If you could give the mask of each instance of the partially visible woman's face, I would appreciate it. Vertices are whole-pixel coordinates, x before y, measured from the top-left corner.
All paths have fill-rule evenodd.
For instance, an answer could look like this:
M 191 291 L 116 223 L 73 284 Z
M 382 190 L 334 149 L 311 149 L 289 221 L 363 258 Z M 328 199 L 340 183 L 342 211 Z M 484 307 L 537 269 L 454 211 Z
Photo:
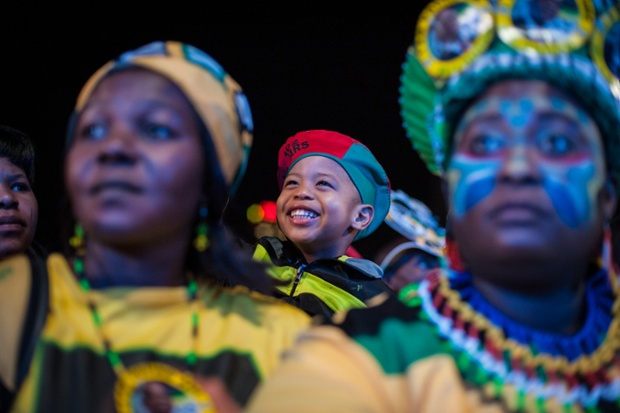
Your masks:
M 602 227 L 603 212 L 613 208 L 614 199 L 602 195 L 606 189 L 606 173 L 602 141 L 597 125 L 585 110 L 565 93 L 542 81 L 526 80 L 510 80 L 497 83 L 468 108 L 458 125 L 454 138 L 454 152 L 448 167 L 448 195 L 451 208 L 451 221 L 457 241 L 466 237 L 467 242 L 460 244 L 470 256 L 479 253 L 485 248 L 491 253 L 500 253 L 504 249 L 513 253 L 518 250 L 542 253 L 554 249 L 567 251 L 576 245 L 588 254 L 596 244 Z
M 75 216 L 89 234 L 90 238 L 104 243 L 137 246 L 160 242 L 179 235 L 189 237 L 202 191 L 204 161 L 199 125 L 189 102 L 176 86 L 160 75 L 144 70 L 128 70 L 109 75 L 99 84 L 80 115 L 75 127 L 73 139 L 65 165 L 65 181 Z
M 7 157 L 0 157 L 0 258 L 16 253 L 22 253 L 26 251 L 33 241 L 37 226 L 38 216 L 38 204 L 28 179 L 23 170 L 14 164 Z

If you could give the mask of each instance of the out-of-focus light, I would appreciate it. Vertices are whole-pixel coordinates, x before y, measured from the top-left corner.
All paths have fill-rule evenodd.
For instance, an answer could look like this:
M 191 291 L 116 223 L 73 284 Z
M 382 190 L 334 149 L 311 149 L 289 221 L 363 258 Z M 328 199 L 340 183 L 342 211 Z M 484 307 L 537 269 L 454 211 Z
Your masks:
M 252 204 L 247 208 L 246 212 L 246 216 L 249 222 L 253 224 L 257 224 L 261 222 L 263 218 L 264 215 L 262 207 L 258 204 Z
M 263 210 L 263 219 L 265 222 L 274 223 L 276 222 L 276 203 L 273 201 L 262 201 L 260 204 Z
M 255 225 L 261 223 L 261 222 L 274 223 L 276 222 L 276 203 L 273 201 L 262 201 L 258 203 L 250 205 L 246 211 L 246 216 L 249 222 Z

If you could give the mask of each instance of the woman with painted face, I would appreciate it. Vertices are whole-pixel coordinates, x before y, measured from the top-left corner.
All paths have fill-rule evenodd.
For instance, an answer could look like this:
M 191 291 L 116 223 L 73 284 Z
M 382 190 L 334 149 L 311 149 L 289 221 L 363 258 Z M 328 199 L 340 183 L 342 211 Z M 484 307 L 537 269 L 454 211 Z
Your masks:
M 514 1 L 504 1 L 496 8 L 485 2 L 468 2 L 462 18 L 476 13 L 486 28 L 462 56 L 451 62 L 432 60 L 424 39 L 439 8 L 454 6 L 453 0 L 431 2 L 420 16 L 414 44 L 409 48 L 402 78 L 402 111 L 408 136 L 430 170 L 444 177 L 449 226 L 448 267 L 426 277 L 404 301 L 388 299 L 371 308 L 351 311 L 328 324 L 305 331 L 272 377 L 265 383 L 250 402 L 248 412 L 285 412 L 295 399 L 297 412 L 334 411 L 361 412 L 620 412 L 620 288 L 609 257 L 608 223 L 615 209 L 620 168 L 620 118 L 619 83 L 599 59 L 607 32 L 620 15 L 620 9 L 605 10 L 588 1 L 578 1 L 580 31 L 563 43 L 537 43 L 516 29 L 509 18 Z M 553 42 L 553 36 L 540 36 Z
M 222 221 L 223 208 L 241 177 L 252 140 L 252 123 L 248 105 L 240 86 L 207 54 L 188 44 L 158 41 L 125 53 L 96 72 L 83 87 L 69 125 L 65 173 L 65 182 L 75 222 L 71 255 L 51 254 L 43 269 L 32 266 L 27 258 L 20 256 L 1 262 L 0 290 L 7 299 L 0 300 L 0 384 L 0 411 L 65 412 L 139 411 L 143 387 L 152 382 L 164 384 L 172 396 L 173 411 L 229 411 L 244 405 L 256 385 L 273 371 L 280 352 L 310 320 L 304 313 L 260 293 L 271 291 L 271 278 L 246 253 L 236 250 Z M 50 280 L 46 288 L 30 288 L 42 280 Z M 224 409 L 219 394 L 231 394 Z

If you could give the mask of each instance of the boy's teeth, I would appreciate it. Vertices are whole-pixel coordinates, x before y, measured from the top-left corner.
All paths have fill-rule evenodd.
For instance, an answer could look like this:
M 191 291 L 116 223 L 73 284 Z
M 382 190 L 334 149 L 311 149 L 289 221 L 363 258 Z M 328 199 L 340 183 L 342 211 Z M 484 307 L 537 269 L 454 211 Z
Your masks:
M 317 217 L 317 214 L 314 213 L 310 211 L 304 210 L 295 210 L 291 212 L 291 217 L 295 218 L 308 219 Z

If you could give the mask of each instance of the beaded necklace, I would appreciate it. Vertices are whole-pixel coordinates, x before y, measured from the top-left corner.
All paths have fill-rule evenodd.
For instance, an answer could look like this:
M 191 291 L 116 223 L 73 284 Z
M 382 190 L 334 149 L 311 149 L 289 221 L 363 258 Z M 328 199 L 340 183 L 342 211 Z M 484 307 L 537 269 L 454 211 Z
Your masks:
M 195 407 L 196 411 L 206 413 L 214 412 L 210 396 L 204 390 L 194 379 L 192 374 L 178 370 L 167 364 L 160 362 L 139 363 L 130 367 L 125 366 L 118 352 L 113 349 L 110 339 L 105 333 L 103 319 L 96 304 L 91 297 L 92 286 L 85 275 L 83 258 L 79 253 L 74 260 L 73 267 L 81 288 L 87 298 L 89 310 L 96 329 L 101 337 L 106 356 L 117 377 L 117 381 L 114 388 L 114 399 L 118 413 L 129 413 L 133 411 L 132 402 L 135 393 L 140 390 L 144 384 L 151 382 L 161 383 L 167 386 L 170 390 L 183 393 L 186 397 L 189 403 Z M 191 279 L 187 287 L 188 301 L 192 307 L 191 320 L 192 347 L 185 359 L 186 364 L 193 370 L 197 361 L 197 351 L 199 331 L 198 290 L 196 281 Z
M 557 351 L 548 350 L 558 343 L 572 339 L 549 338 L 547 343 L 542 343 L 540 338 L 544 333 L 534 331 L 502 317 L 489 305 L 485 308 L 472 293 L 468 274 L 452 272 L 448 278 L 435 273 L 420 284 L 417 296 L 426 316 L 437 326 L 440 334 L 449 341 L 449 348 L 465 380 L 478 385 L 486 396 L 503 400 L 512 410 L 542 411 L 555 410 L 560 407 L 566 412 L 579 411 L 581 406 L 595 413 L 598 403 L 609 403 L 620 409 L 620 289 L 616 275 L 601 270 L 589 282 L 589 308 L 595 314 L 590 314 L 588 326 L 573 344 L 582 348 L 581 352 L 571 352 L 582 356 L 570 356 L 571 351 L 559 346 Z M 548 349 L 541 349 L 541 344 Z

